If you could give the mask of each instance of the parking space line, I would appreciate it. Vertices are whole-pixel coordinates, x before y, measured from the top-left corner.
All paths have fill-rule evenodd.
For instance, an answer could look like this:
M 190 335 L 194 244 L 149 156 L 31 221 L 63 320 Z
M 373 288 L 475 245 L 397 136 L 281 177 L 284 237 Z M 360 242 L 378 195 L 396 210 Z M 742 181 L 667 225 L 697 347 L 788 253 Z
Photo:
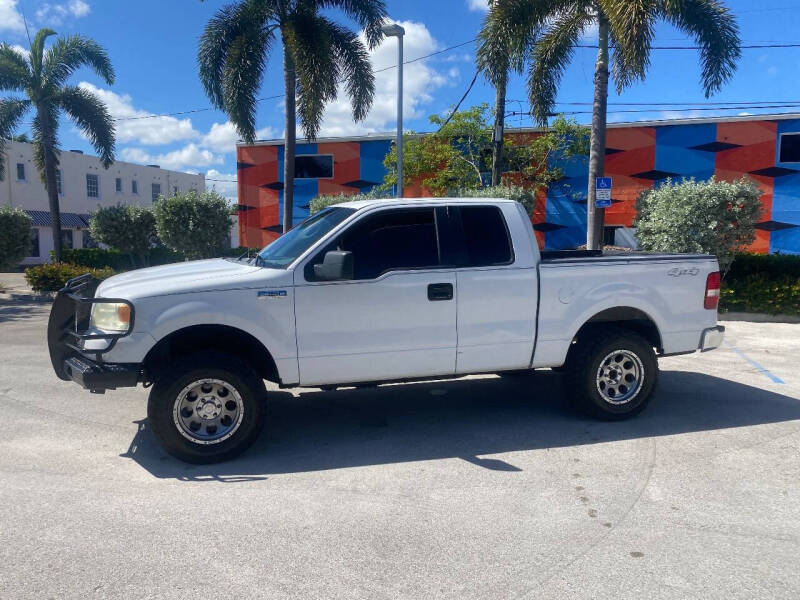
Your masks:
M 724 344 L 730 348 L 735 353 L 748 362 L 760 372 L 770 379 L 773 383 L 780 384 L 786 384 L 783 380 L 773 374 L 767 369 L 762 366 L 743 352 L 726 340 Z

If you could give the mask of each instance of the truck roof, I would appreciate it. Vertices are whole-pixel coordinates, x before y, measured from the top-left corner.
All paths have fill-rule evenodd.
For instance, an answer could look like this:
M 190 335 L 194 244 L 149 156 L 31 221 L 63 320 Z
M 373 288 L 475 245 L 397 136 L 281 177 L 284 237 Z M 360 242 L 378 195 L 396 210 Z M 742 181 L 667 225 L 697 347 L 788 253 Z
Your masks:
M 424 197 L 422 198 L 404 198 L 400 199 L 394 198 L 357 200 L 339 203 L 333 206 L 344 206 L 358 210 L 367 207 L 396 203 L 413 204 L 423 202 L 427 204 L 437 205 L 444 204 L 462 204 L 479 203 L 483 204 L 490 203 L 511 203 L 515 201 L 505 198 L 474 198 L 432 197 Z

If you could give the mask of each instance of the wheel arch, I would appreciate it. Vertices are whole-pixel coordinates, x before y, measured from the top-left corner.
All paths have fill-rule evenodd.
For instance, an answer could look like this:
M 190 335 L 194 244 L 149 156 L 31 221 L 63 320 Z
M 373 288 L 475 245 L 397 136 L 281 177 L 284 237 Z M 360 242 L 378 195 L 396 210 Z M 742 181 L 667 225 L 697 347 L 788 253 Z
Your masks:
M 204 345 L 215 352 L 221 352 L 233 355 L 247 362 L 261 378 L 272 382 L 281 383 L 276 363 L 272 355 L 262 342 L 248 332 L 232 326 L 203 324 L 184 327 L 176 330 L 161 338 L 148 352 L 143 362 L 146 379 L 153 382 L 172 359 L 198 352 Z
M 605 325 L 612 325 L 620 329 L 626 329 L 638 334 L 645 339 L 659 352 L 663 351 L 662 337 L 658 326 L 653 318 L 642 309 L 630 306 L 620 306 L 601 310 L 585 321 L 573 336 L 572 343 L 579 341 L 581 336 L 589 330 Z

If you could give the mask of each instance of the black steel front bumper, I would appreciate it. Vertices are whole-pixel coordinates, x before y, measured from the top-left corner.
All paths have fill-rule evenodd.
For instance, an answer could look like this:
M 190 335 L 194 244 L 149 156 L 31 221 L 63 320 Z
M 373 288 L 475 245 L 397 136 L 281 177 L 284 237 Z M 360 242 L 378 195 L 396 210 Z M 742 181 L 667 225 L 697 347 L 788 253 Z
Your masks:
M 142 370 L 140 365 L 107 363 L 102 361 L 102 355 L 113 348 L 117 340 L 130 334 L 134 320 L 134 307 L 129 301 L 122 299 L 94 297 L 99 281 L 88 273 L 68 281 L 64 288 L 58 292 L 52 306 L 48 326 L 48 345 L 52 365 L 57 376 L 66 381 L 73 381 L 90 390 L 99 392 L 109 389 L 135 386 L 141 379 Z M 88 329 L 92 305 L 99 302 L 126 303 L 132 312 L 129 331 L 116 333 L 92 332 Z M 102 350 L 88 349 L 84 346 L 88 340 L 104 340 L 108 342 Z

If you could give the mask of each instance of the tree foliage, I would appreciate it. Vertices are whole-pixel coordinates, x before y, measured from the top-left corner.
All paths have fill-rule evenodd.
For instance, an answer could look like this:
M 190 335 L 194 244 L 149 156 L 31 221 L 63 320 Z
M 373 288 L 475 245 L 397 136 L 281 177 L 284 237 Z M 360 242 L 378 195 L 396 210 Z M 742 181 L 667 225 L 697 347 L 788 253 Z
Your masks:
M 6 270 L 14 268 L 29 254 L 31 241 L 31 219 L 25 211 L 4 204 L 0 209 L 0 269 Z
M 490 186 L 474 189 L 467 189 L 457 190 L 454 196 L 468 198 L 507 198 L 521 203 L 525 208 L 529 215 L 532 215 L 536 205 L 536 200 L 535 193 L 531 190 L 518 185 L 507 184 L 496 186 Z
M 28 55 L 7 43 L 0 43 L 0 91 L 13 93 L 9 97 L 0 99 L 0 178 L 4 172 L 3 155 L 6 140 L 13 138 L 15 131 L 28 111 L 33 111 L 32 132 L 35 162 L 47 191 L 52 223 L 54 252 L 56 259 L 60 261 L 61 247 L 60 212 L 56 182 L 56 170 L 59 160 L 58 123 L 60 114 L 65 113 L 91 143 L 106 168 L 114 161 L 115 127 L 106 106 L 98 96 L 78 86 L 67 85 L 68 78 L 82 67 L 89 67 L 107 84 L 114 83 L 114 71 L 106 51 L 92 39 L 79 35 L 60 36 L 49 48 L 45 48 L 46 39 L 57 34 L 52 29 L 42 28 L 35 34 Z
M 409 134 L 404 137 L 403 175 L 405 188 L 417 182 L 436 196 L 445 196 L 457 190 L 473 190 L 483 187 L 484 174 L 489 171 L 492 151 L 491 114 L 488 104 L 484 103 L 453 114 L 447 123 L 441 115 L 432 115 L 428 120 L 438 128 L 433 134 Z M 559 157 L 564 158 L 588 152 L 588 131 L 574 121 L 558 118 L 549 130 L 530 135 L 523 143 L 516 143 L 515 138 L 507 137 L 503 147 L 504 182 L 512 183 L 536 190 L 563 176 L 563 172 L 551 163 L 552 158 Z M 396 147 L 383 160 L 388 172 L 383 185 L 390 187 L 397 183 L 397 162 Z
M 668 180 L 666 184 L 654 189 L 644 191 L 636 201 L 637 216 L 634 222 L 642 249 L 653 252 L 709 253 L 717 256 L 721 267 L 725 272 L 730 266 L 736 253 L 741 252 L 756 239 L 755 226 L 761 215 L 760 191 L 756 183 L 746 177 L 731 183 L 711 179 L 707 181 L 697 182 L 692 179 L 676 182 Z
M 152 209 L 133 205 L 119 205 L 99 208 L 92 216 L 90 223 L 90 233 L 95 240 L 130 255 L 133 263 L 133 255 L 138 258 L 141 266 L 148 266 L 150 251 L 156 242 L 156 232 L 155 219 Z
M 185 193 L 159 199 L 154 206 L 154 212 L 158 237 L 167 247 L 192 259 L 206 258 L 219 255 L 224 246 L 230 227 L 229 206 L 225 199 L 215 191 L 207 191 L 201 194 L 193 190 Z

